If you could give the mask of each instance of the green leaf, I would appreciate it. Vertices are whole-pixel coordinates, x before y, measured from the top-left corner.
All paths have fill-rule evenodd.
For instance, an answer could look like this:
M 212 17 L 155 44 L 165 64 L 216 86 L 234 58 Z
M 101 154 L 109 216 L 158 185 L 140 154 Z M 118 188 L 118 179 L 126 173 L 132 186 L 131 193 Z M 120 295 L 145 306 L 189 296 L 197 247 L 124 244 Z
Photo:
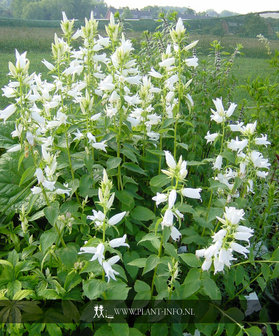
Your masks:
M 21 154 L 17 152 L 18 153 L 6 153 L 1 155 L 0 160 L 0 188 L 1 192 L 0 197 L 0 207 L 2 212 L 10 213 L 14 211 L 18 211 L 22 207 L 23 203 L 27 209 L 29 202 L 30 198 L 32 195 L 30 190 L 32 183 L 28 186 L 29 185 L 20 185 L 20 183 L 22 176 L 28 167 L 33 166 L 33 165 L 30 159 L 23 159 L 22 165 L 18 169 L 18 164 Z
M 184 254 L 179 254 L 179 255 L 181 258 L 188 266 L 193 267 L 200 267 L 201 265 L 201 261 L 196 257 L 197 256 L 191 253 L 182 253 Z
M 107 285 L 106 295 L 106 299 L 109 300 L 126 300 L 130 289 L 125 283 L 121 282 L 109 282 Z
M 13 267 L 12 263 L 8 262 L 10 261 L 4 260 L 1 259 L 0 261 L 0 265 L 7 266 L 11 268 L 13 268 Z
M 199 290 L 201 286 L 200 275 L 200 270 L 193 268 L 188 272 L 183 284 L 181 287 L 182 292 L 181 295 L 181 299 L 185 299 L 189 297 L 195 293 Z
M 240 266 L 236 267 L 235 272 L 235 283 L 237 286 L 242 283 L 245 275 L 245 271 L 243 266 L 242 265 L 238 265 Z
M 255 326 L 250 328 L 249 328 L 245 330 L 248 334 L 250 336 L 262 336 L 262 332 L 260 328 Z
M 136 164 L 134 163 L 130 163 L 131 162 L 127 163 L 124 163 L 122 166 L 122 167 L 127 169 L 133 172 L 143 175 L 147 175 L 145 171 Z
M 128 263 L 129 266 L 135 266 L 139 268 L 145 267 L 146 263 L 146 258 L 139 258 L 137 259 L 136 259 Z
M 44 213 L 49 223 L 53 226 L 54 226 L 58 217 L 59 213 L 59 204 L 58 202 L 54 202 L 49 206 L 44 209 Z
M 129 275 L 132 279 L 135 279 L 139 270 L 138 269 L 138 268 L 128 265 L 129 263 L 135 260 L 139 257 L 139 254 L 135 251 L 127 251 L 123 256 L 123 260 L 125 265 L 125 269 Z M 144 268 L 145 264 L 145 262 L 143 266 Z
M 148 234 L 143 237 L 142 238 L 138 243 L 138 244 L 142 244 L 141 243 L 146 241 L 150 241 L 154 247 L 158 250 L 159 250 L 160 246 L 160 241 L 158 237 L 154 234 L 152 233 L 150 233 Z
M 68 274 L 67 274 L 64 285 L 64 287 L 68 292 L 70 291 L 79 284 L 82 280 L 81 276 L 77 273 L 76 272 L 72 272 Z
M 32 215 L 29 219 L 30 222 L 31 220 L 31 222 L 41 218 L 45 216 L 44 211 L 45 210 L 41 210 Z
M 16 280 L 9 282 L 7 286 L 7 295 L 10 297 L 14 297 L 16 293 L 20 291 L 22 287 L 22 285 L 20 281 L 19 280 Z
M 110 170 L 116 168 L 121 164 L 122 160 L 121 158 L 117 157 L 112 157 L 108 159 L 106 163 L 107 167 L 107 170 Z
M 143 271 L 143 275 L 154 269 L 159 263 L 160 262 L 160 258 L 156 255 L 151 255 L 147 258 L 146 263 L 146 264 Z
M 91 279 L 86 281 L 83 283 L 83 289 L 84 295 L 90 299 L 90 300 L 94 300 L 98 298 L 101 298 L 107 286 L 107 285 L 104 281 L 95 279 Z
M 16 292 L 13 298 L 13 300 L 22 300 L 33 294 L 35 292 L 32 290 L 21 290 L 17 292 Z
M 50 336 L 62 336 L 62 332 L 60 328 L 57 324 L 51 323 L 46 323 L 46 328 Z
M 133 209 L 135 202 L 133 197 L 131 193 L 125 190 L 121 190 L 123 191 L 116 191 L 115 196 L 116 194 L 116 198 L 122 203 L 122 210 L 126 210 L 127 211 Z
M 166 324 L 156 323 L 152 325 L 151 330 L 151 336 L 168 336 L 168 326 Z
M 150 181 L 150 185 L 153 187 L 161 188 L 170 183 L 170 179 L 164 174 L 159 174 L 161 175 L 154 176 Z
M 186 150 L 188 150 L 189 146 L 186 144 L 182 143 L 178 143 L 177 145 Z
M 79 185 L 79 194 L 83 197 L 89 196 L 90 197 L 94 196 L 96 193 L 96 189 L 93 188 L 93 181 L 90 175 L 85 175 L 81 177 Z
M 142 206 L 136 206 L 131 213 L 131 216 L 135 219 L 139 220 L 140 221 L 147 221 L 152 220 L 156 217 L 155 216 L 154 212 L 147 208 Z
M 19 184 L 19 186 L 21 186 L 27 182 L 32 180 L 34 178 L 34 174 L 36 169 L 35 167 L 28 167 L 24 172 L 21 177 Z
M 122 148 L 124 149 L 121 149 L 121 153 L 125 156 L 130 160 L 133 162 L 137 163 L 138 161 L 136 156 L 132 150 L 126 148 Z
M 63 264 L 64 265 L 69 268 L 72 268 L 77 260 L 77 256 L 78 257 L 76 249 L 72 246 L 68 246 L 64 248 L 59 249 L 57 253 L 61 260 Z
M 128 324 L 124 323 L 112 323 L 111 326 L 113 335 L 116 336 L 129 336 L 129 328 Z
M 146 283 L 140 280 L 136 280 L 134 287 L 135 291 L 138 293 L 146 291 L 150 291 L 151 290 L 150 286 Z
M 224 210 L 221 208 L 215 208 L 211 207 L 208 214 L 208 222 L 210 222 L 214 220 L 216 220 L 216 216 L 221 217 L 222 217 Z
M 178 210 L 183 213 L 189 213 L 194 214 L 196 213 L 192 206 L 188 204 L 182 203 L 184 204 L 180 204 L 178 207 Z
M 202 279 L 202 283 L 203 289 L 206 295 L 207 295 L 213 300 L 220 300 L 221 298 L 221 293 L 218 287 L 214 281 L 210 278 L 209 277 L 207 278 Z
M 41 235 L 40 240 L 41 245 L 43 254 L 45 254 L 49 247 L 53 245 L 56 241 L 58 239 L 58 235 L 56 231 L 55 231 L 50 230 L 45 232 Z
M 98 329 L 97 330 L 94 334 L 94 336 L 106 336 L 111 335 L 112 330 L 111 327 L 112 326 L 104 325 L 102 326 Z
M 3 148 L 8 149 L 17 144 L 18 144 L 17 139 L 13 138 L 11 135 L 15 128 L 15 122 L 13 121 L 6 121 L 5 123 L 3 122 L 0 123 L 0 148 Z
M 145 335 L 138 330 L 139 329 L 134 328 L 130 328 L 129 331 L 129 336 L 143 336 Z

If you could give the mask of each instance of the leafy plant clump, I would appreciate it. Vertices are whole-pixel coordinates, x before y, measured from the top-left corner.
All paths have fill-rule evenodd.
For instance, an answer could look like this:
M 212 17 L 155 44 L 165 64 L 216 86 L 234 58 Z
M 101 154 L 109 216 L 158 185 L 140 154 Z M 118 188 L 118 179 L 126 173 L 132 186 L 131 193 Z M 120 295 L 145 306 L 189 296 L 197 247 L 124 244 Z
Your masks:
M 165 32 L 162 51 L 137 57 L 130 41 L 126 39 L 121 26 L 112 16 L 106 29 L 107 37 L 98 35 L 98 24 L 92 14 L 83 27 L 74 32 L 74 22 L 63 14 L 61 25 L 63 36 L 54 38 L 51 61 L 42 60 L 49 71 L 48 81 L 35 73 L 30 74 L 27 53 L 16 52 L 16 63 L 9 63 L 10 83 L 2 89 L 3 95 L 11 100 L 10 105 L 0 111 L 0 140 L 2 155 L 0 159 L 2 256 L 0 285 L 2 330 L 6 335 L 73 335 L 93 331 L 98 335 L 190 335 L 261 335 L 261 327 L 271 336 L 274 330 L 270 296 L 276 301 L 276 287 L 278 275 L 279 249 L 274 243 L 278 237 L 277 228 L 269 214 L 274 210 L 277 195 L 275 181 L 269 182 L 270 163 L 262 153 L 270 143 L 267 134 L 257 135 L 257 120 L 246 124 L 238 119 L 237 105 L 220 96 L 208 98 L 208 92 L 225 91 L 218 61 L 220 45 L 214 41 L 217 74 L 206 84 L 206 73 L 198 71 L 198 58 L 193 51 L 199 41 L 190 42 L 181 18 Z M 239 46 L 224 66 L 227 76 L 238 51 Z M 258 221 L 250 221 L 258 207 Z M 133 311 L 116 310 L 120 307 L 138 309 Z M 156 308 L 166 308 L 152 318 Z M 200 92 L 205 92 L 205 97 L 194 90 L 195 82 Z M 197 97 L 198 107 L 191 96 Z

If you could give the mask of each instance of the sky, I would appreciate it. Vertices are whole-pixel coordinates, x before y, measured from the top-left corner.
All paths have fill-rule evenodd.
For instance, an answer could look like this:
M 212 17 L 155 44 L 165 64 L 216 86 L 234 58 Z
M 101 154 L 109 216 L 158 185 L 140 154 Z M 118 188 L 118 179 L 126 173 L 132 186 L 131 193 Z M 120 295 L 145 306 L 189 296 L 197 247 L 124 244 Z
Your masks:
M 213 9 L 219 13 L 224 10 L 228 10 L 242 14 L 252 12 L 269 11 L 267 10 L 279 11 L 279 0 L 251 0 L 235 0 L 231 1 L 221 0 L 175 0 L 176 1 L 170 0 L 104 0 L 107 4 L 116 8 L 124 7 L 135 8 L 142 8 L 146 6 L 169 6 L 186 7 L 191 8 L 197 12 L 201 12 L 207 9 Z

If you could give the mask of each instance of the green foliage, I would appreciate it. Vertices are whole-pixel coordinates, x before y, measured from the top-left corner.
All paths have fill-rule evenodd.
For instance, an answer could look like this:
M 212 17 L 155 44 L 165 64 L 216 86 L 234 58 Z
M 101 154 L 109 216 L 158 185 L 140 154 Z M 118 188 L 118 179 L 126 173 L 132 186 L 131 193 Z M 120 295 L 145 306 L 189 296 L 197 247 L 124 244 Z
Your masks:
M 261 335 L 261 320 L 257 326 L 244 317 L 247 306 L 245 297 L 256 292 L 263 307 L 259 315 L 270 336 L 273 331 L 266 321 L 273 314 L 267 298 L 278 299 L 279 251 L 278 246 L 278 190 L 276 164 L 271 167 L 272 176 L 259 182 L 256 176 L 257 169 L 249 161 L 245 167 L 247 176 L 238 167 L 244 154 L 229 147 L 233 133 L 224 110 L 221 115 L 225 120 L 215 123 L 210 112 L 214 107 L 211 99 L 222 96 L 225 111 L 234 93 L 236 79 L 232 74 L 235 58 L 242 48 L 238 44 L 231 53 L 224 52 L 221 42 L 214 40 L 211 44 L 210 55 L 200 62 L 199 67 L 187 63 L 195 62 L 196 50 L 189 51 L 189 38 L 180 25 L 175 26 L 176 15 L 169 16 L 170 21 L 162 14 L 159 22 L 161 30 L 152 35 L 146 32 L 147 43 L 137 56 L 142 73 L 146 74 L 153 68 L 163 73 L 152 77 L 147 90 L 143 85 L 147 80 L 140 77 L 139 84 L 130 42 L 120 38 L 123 26 L 111 20 L 106 30 L 112 43 L 106 46 L 107 40 L 98 41 L 97 24 L 92 18 L 87 21 L 77 42 L 73 38 L 74 23 L 66 19 L 62 22 L 63 40 L 56 37 L 52 47 L 52 64 L 46 63 L 50 71 L 47 83 L 28 73 L 29 62 L 18 53 L 16 65 L 10 64 L 10 75 L 19 85 L 9 84 L 19 90 L 11 98 L 16 109 L 11 121 L 0 124 L 0 145 L 3 152 L 0 159 L 1 217 L 0 233 L 3 237 L 0 264 L 0 282 L 1 316 L 20 320 L 28 312 L 23 300 L 57 301 L 58 311 L 50 310 L 43 311 L 38 305 L 29 313 L 38 316 L 39 322 L 50 321 L 53 316 L 61 319 L 58 323 L 10 324 L 3 335 L 73 335 L 89 331 L 95 335 L 156 336 L 176 335 L 188 332 L 192 335 Z M 124 318 L 124 323 L 80 323 L 80 305 L 88 300 L 96 301 L 98 305 L 107 301 L 137 304 L 142 300 L 143 310 L 147 304 L 166 300 L 170 303 L 191 300 L 196 303 L 204 319 L 211 319 L 209 324 L 202 320 L 191 323 L 140 323 L 141 319 L 133 315 L 133 329 Z M 278 98 L 277 85 L 258 81 L 250 84 L 249 91 L 266 108 Z M 278 114 L 269 112 L 271 119 L 265 123 L 259 111 L 256 116 L 261 130 L 276 141 L 278 133 L 270 127 L 278 121 Z M 41 1 L 26 4 L 19 15 L 35 15 L 36 10 L 47 10 L 54 2 Z M 88 2 L 69 2 L 72 11 L 83 11 Z M 255 147 L 254 134 L 248 133 L 248 156 Z M 242 115 L 238 110 L 231 119 L 234 125 L 240 118 L 250 120 L 249 114 Z M 218 134 L 211 145 L 205 142 L 207 131 Z M 222 167 L 211 169 L 217 155 L 222 157 Z M 108 112 L 115 101 L 112 95 L 117 95 L 116 113 Z M 174 96 L 175 100 L 170 116 L 168 103 Z M 161 64 L 169 61 L 173 68 L 165 70 Z M 95 50 L 104 48 L 107 60 Z M 10 152 L 16 143 L 21 145 L 18 152 Z M 172 51 L 165 51 L 168 43 L 175 43 Z M 199 302 L 210 302 L 205 312 Z M 248 24 L 255 26 L 258 18 L 252 17 Z M 267 151 L 273 155 L 277 150 L 276 144 Z M 61 317 L 62 313 L 73 323 L 66 323 Z M 246 131 L 241 129 L 240 138 L 244 140 Z M 82 48 L 75 50 L 75 44 L 82 43 Z M 246 231 L 238 231 L 241 222 Z M 211 256 L 209 246 L 216 248 Z M 236 239 L 240 245 L 232 249 Z M 277 66 L 278 55 L 272 60 Z M 57 14 L 61 8 L 53 6 Z M 8 300 L 19 300 L 14 305 Z M 221 249 L 230 255 L 221 255 Z M 138 121 L 136 113 L 142 113 Z M 212 324 L 219 319 L 218 326 Z

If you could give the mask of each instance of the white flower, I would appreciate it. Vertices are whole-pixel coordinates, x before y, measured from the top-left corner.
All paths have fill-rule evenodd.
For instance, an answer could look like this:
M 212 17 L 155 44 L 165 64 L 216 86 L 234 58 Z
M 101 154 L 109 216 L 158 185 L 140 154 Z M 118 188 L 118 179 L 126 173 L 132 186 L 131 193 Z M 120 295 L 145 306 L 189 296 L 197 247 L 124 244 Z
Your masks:
M 242 134 L 247 135 L 253 135 L 255 131 L 257 123 L 257 121 L 253 122 L 255 123 L 249 123 L 245 126 L 242 127 L 241 132 Z
M 26 138 L 28 142 L 31 146 L 34 146 L 34 138 L 33 134 L 29 131 L 27 131 L 26 136 Z
M 125 246 L 129 247 L 130 246 L 126 243 L 125 242 L 127 236 L 126 234 L 121 238 L 117 238 L 110 241 L 109 244 L 112 248 L 120 247 L 121 246 Z
M 55 68 L 54 65 L 44 59 L 43 58 L 42 62 L 47 68 L 47 69 L 51 71 Z
M 16 68 L 19 70 L 23 70 L 28 63 L 29 63 L 28 59 L 26 59 L 26 56 L 27 52 L 25 52 L 21 54 L 16 50 L 15 49 L 16 57 Z
M 181 234 L 178 229 L 176 229 L 173 225 L 171 228 L 171 238 L 176 241 L 179 241 L 182 235 Z
M 77 131 L 74 133 L 72 134 L 75 135 L 74 141 L 75 140 L 82 140 L 80 139 L 84 138 L 84 136 L 79 130 L 78 128 Z
M 55 181 L 51 181 L 45 180 L 42 182 L 42 184 L 47 190 L 52 191 L 55 189 Z
M 113 79 L 112 75 L 108 75 L 106 78 L 101 81 L 99 85 L 99 89 L 103 91 L 110 91 L 114 90 L 115 86 L 114 82 L 113 84 Z
M 232 249 L 228 248 L 230 249 L 221 248 L 219 252 L 219 261 L 223 263 L 225 265 L 229 267 L 231 263 L 232 260 L 236 260 L 236 258 L 233 258 L 232 253 Z M 215 272 L 216 274 L 216 269 Z
M 206 137 L 205 135 L 205 139 L 207 140 L 207 143 L 211 143 L 215 141 L 215 140 L 219 135 L 219 133 L 214 133 L 210 134 L 208 130 Z
M 172 209 L 172 208 L 174 205 L 176 200 L 177 194 L 175 189 L 173 189 L 170 193 L 168 199 L 168 208 L 171 209 Z
M 122 212 L 118 214 L 115 215 L 109 219 L 108 224 L 111 225 L 115 225 L 121 221 L 124 217 L 126 215 L 126 211 Z
M 168 58 L 159 63 L 159 66 L 162 67 L 168 68 L 174 64 L 175 62 L 175 58 L 173 57 L 169 57 L 171 58 Z
M 93 148 L 100 150 L 102 150 L 106 152 L 106 148 L 107 146 L 105 142 L 106 141 L 104 141 L 97 143 L 93 143 L 91 144 Z
M 268 169 L 270 166 L 270 162 L 269 164 L 268 159 L 264 159 L 263 155 L 259 152 L 253 150 L 250 155 L 251 160 L 254 166 L 254 167 L 259 168 L 264 168 Z
M 259 145 L 263 145 L 266 146 L 270 144 L 269 140 L 268 142 L 267 139 L 267 135 L 263 135 L 263 133 L 261 138 L 255 138 L 255 144 Z
M 221 155 L 218 155 L 213 165 L 213 169 L 215 169 L 220 170 L 222 166 L 222 161 L 223 159 Z
M 191 49 L 195 47 L 199 41 L 200 40 L 197 40 L 191 43 L 185 47 L 184 46 L 184 50 L 186 50 L 186 51 Z
M 120 258 L 119 256 L 115 256 L 111 258 L 107 261 L 104 261 L 102 265 L 105 272 L 106 276 L 108 280 L 109 283 L 110 279 L 111 277 L 114 280 L 116 280 L 115 275 L 116 275 L 120 274 L 111 267 L 111 266 L 116 263 L 120 260 Z
M 229 126 L 232 132 L 241 132 L 242 130 L 243 122 L 238 122 L 238 124 L 232 125 L 233 124 L 229 125 Z
M 191 67 L 195 67 L 194 68 L 198 66 L 198 58 L 196 57 L 191 57 L 193 58 L 189 58 L 185 60 L 187 66 Z
M 216 112 L 212 109 L 211 108 L 212 116 L 211 114 L 211 119 L 218 123 L 222 123 L 223 122 L 229 117 L 232 115 L 237 105 L 233 103 L 231 103 L 229 109 L 226 111 L 225 111 L 223 106 L 222 99 L 218 98 L 215 100 L 213 100 L 214 104 L 216 108 Z
M 32 193 L 35 194 L 40 194 L 42 191 L 43 190 L 39 187 L 34 186 L 31 190 Z
M 150 70 L 149 75 L 155 78 L 162 78 L 163 76 L 158 72 L 153 69 L 155 68 L 151 68 L 151 72 Z
M 238 151 L 238 153 L 242 151 L 243 151 L 243 150 L 248 144 L 248 139 L 245 139 L 241 141 L 238 140 L 238 137 L 236 137 L 235 141 L 233 138 L 228 144 L 228 148 L 229 148 L 234 151 Z
M 98 259 L 99 262 L 102 266 L 102 259 L 104 259 L 104 250 L 105 248 L 103 244 L 101 243 L 96 247 L 81 247 L 80 250 L 79 254 L 87 253 L 94 254 L 90 261 L 94 261 L 94 260 Z
M 201 201 L 201 197 L 200 192 L 203 190 L 200 188 L 183 188 L 181 191 L 182 195 L 189 198 L 196 199 L 200 199 Z
M 19 144 L 15 145 L 14 145 L 7 150 L 7 152 L 16 152 L 21 150 L 21 145 Z
M 176 167 L 176 162 L 173 157 L 171 153 L 168 151 L 164 151 L 165 153 L 166 162 L 169 168 L 175 169 Z
M 102 259 L 104 259 L 104 249 L 105 249 L 103 244 L 101 242 L 97 247 L 93 257 L 89 260 L 91 261 L 95 261 L 94 260 L 98 259 L 99 263 L 102 264 Z
M 159 193 L 157 192 L 156 196 L 155 196 L 151 199 L 154 200 L 156 202 L 156 206 L 157 206 L 162 203 L 167 201 L 168 198 L 166 194 Z
M 258 171 L 257 170 L 256 175 L 261 178 L 266 178 L 268 174 L 268 172 L 262 171 Z
M 212 264 L 212 258 L 209 258 L 205 259 L 202 265 L 202 270 L 205 271 L 209 270 Z
M 237 209 L 234 207 L 225 207 L 225 211 L 224 215 L 227 221 L 234 225 L 238 224 L 243 218 L 245 214 L 243 209 Z M 216 217 L 217 219 L 223 223 L 224 223 L 224 220 L 221 220 L 217 215 Z
M 239 253 L 244 255 L 247 259 L 247 253 L 249 253 L 249 250 L 245 247 L 235 242 L 231 242 L 230 246 L 232 249 L 233 250 Z
M 95 222 L 96 226 L 102 226 L 104 222 L 106 217 L 105 217 L 104 213 L 100 211 L 92 210 L 93 214 L 93 216 L 87 216 L 87 219 L 89 219 Z
M 221 243 L 222 243 L 223 240 L 227 233 L 227 230 L 225 229 L 220 229 L 219 231 L 212 236 L 213 240 L 213 242 L 217 242 L 217 241 Z
M 45 179 L 44 174 L 43 176 L 43 172 L 41 168 L 37 168 L 35 172 L 35 176 L 37 177 L 38 183 L 42 183 Z
M 234 235 L 234 238 L 238 240 L 243 240 L 248 242 L 249 244 L 249 240 L 253 235 L 253 230 L 243 226 L 238 226 L 237 231 Z
M 173 225 L 173 216 L 174 218 L 173 212 L 169 209 L 167 209 L 164 215 L 163 219 L 161 223 L 161 224 L 164 229 L 164 225 L 165 226 L 169 227 Z
M 16 109 L 17 109 L 15 105 L 13 104 L 12 104 L 8 106 L 3 110 L 0 110 L 0 119 L 4 119 L 4 124 L 8 118 L 15 113 Z

